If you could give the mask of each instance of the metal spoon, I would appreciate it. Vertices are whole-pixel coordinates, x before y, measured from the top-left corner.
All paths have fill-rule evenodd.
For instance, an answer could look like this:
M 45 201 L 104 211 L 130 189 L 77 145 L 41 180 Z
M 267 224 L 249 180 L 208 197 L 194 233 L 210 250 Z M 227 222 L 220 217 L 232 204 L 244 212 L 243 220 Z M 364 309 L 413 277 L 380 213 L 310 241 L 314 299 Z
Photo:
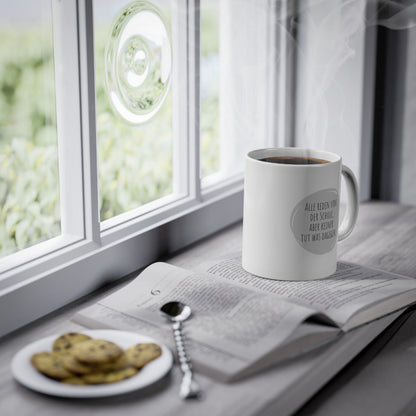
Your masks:
M 183 374 L 179 395 L 181 399 L 195 398 L 199 398 L 201 394 L 201 391 L 198 385 L 193 378 L 193 375 L 191 362 L 187 355 L 185 348 L 184 339 L 182 331 L 182 322 L 189 318 L 191 314 L 191 308 L 181 302 L 173 301 L 165 304 L 160 308 L 161 312 L 171 321 L 181 370 Z

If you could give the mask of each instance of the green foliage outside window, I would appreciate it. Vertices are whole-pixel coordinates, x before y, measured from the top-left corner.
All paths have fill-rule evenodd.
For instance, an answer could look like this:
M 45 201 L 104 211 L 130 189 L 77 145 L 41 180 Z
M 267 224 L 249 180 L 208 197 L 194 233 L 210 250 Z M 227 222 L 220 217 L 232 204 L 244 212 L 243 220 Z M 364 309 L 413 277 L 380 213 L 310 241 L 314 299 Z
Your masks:
M 58 162 L 56 140 L 56 122 L 54 105 L 53 66 L 53 50 L 44 46 L 45 33 L 40 30 L 7 27 L 0 29 L 0 255 L 5 255 L 42 240 L 59 235 L 60 231 L 60 218 Z

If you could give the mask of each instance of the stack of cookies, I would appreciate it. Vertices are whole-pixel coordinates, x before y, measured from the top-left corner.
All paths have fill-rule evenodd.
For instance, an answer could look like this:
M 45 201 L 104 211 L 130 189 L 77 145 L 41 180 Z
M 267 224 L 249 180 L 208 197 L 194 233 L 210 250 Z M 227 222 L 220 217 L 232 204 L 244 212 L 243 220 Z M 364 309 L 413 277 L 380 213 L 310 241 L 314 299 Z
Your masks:
M 159 345 L 152 343 L 136 344 L 124 350 L 113 342 L 101 339 L 95 339 L 81 333 L 70 332 L 62 335 L 53 342 L 52 352 L 40 352 L 32 355 L 31 360 L 32 365 L 43 374 L 64 383 L 80 385 L 112 383 L 129 378 L 138 373 L 143 366 L 161 355 L 161 349 Z

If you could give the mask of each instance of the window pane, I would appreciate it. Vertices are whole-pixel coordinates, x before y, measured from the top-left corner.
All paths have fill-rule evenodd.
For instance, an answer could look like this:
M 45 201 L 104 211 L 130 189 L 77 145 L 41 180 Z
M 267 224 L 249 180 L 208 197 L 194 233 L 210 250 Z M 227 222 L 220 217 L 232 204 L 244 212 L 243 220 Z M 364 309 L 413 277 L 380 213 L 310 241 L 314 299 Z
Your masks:
M 60 234 L 59 180 L 55 104 L 53 40 L 50 0 L 40 0 L 33 4 L 24 0 L 7 1 L 1 0 L 0 5 L 0 202 L 0 257 Z
M 94 0 L 95 63 L 98 155 L 100 202 L 100 217 L 102 221 L 172 193 L 173 187 L 172 162 L 172 107 L 169 85 L 171 70 L 170 15 L 170 4 L 169 0 L 150 3 L 135 3 L 117 0 Z
M 202 0 L 201 3 L 201 69 L 201 136 L 200 140 L 201 158 L 201 176 L 202 178 L 219 171 L 220 167 L 219 138 L 219 85 L 220 81 L 219 60 L 219 0 Z
M 235 176 L 241 176 L 244 169 L 244 156 L 247 151 L 270 144 L 272 133 L 268 125 L 268 115 L 273 113 L 273 109 L 269 107 L 275 93 L 267 81 L 277 64 L 274 60 L 272 39 L 270 28 L 273 20 L 272 9 L 273 2 L 257 2 L 250 0 L 201 0 L 201 139 L 200 143 L 201 153 L 201 174 L 203 186 Z

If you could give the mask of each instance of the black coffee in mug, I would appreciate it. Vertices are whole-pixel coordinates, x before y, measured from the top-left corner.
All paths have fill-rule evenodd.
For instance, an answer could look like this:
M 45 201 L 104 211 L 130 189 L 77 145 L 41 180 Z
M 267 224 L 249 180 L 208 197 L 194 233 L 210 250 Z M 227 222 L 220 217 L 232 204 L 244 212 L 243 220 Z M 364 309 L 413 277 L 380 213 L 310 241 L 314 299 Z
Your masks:
M 279 164 L 301 165 L 322 164 L 329 163 L 329 161 L 322 159 L 315 158 L 309 157 L 287 156 L 273 156 L 260 159 L 260 161 Z

